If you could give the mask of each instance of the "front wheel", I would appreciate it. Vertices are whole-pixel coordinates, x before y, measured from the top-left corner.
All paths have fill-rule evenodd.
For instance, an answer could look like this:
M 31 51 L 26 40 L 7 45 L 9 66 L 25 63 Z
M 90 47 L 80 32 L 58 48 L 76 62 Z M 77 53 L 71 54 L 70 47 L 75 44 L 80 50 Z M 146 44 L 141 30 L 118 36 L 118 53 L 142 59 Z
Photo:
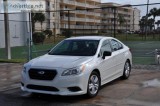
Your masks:
M 131 66 L 129 61 L 126 61 L 125 66 L 124 64 L 124 69 L 122 77 L 124 79 L 128 79 L 130 75 L 131 70 Z
M 89 98 L 95 97 L 98 93 L 100 86 L 100 77 L 98 73 L 96 72 L 92 72 L 89 78 L 88 82 L 87 95 Z

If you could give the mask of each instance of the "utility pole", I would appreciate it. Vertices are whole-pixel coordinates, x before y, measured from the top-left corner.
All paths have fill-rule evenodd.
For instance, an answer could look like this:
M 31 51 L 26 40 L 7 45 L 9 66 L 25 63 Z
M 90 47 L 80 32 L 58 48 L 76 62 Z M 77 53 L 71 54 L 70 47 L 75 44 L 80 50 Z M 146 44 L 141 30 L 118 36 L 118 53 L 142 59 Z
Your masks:
M 9 25 L 9 21 L 8 10 L 7 5 L 4 5 L 4 20 L 5 34 L 5 47 L 6 55 L 7 59 L 11 59 L 11 53 L 10 40 L 10 34 Z M 7 0 L 3 0 L 4 4 L 7 3 Z
M 145 39 L 145 41 L 148 34 L 148 14 L 149 4 L 149 0 L 147 2 L 147 7 L 146 18 L 146 22 L 147 20 L 146 25 L 146 30 Z
M 113 7 L 114 11 L 114 38 L 116 38 L 116 7 Z

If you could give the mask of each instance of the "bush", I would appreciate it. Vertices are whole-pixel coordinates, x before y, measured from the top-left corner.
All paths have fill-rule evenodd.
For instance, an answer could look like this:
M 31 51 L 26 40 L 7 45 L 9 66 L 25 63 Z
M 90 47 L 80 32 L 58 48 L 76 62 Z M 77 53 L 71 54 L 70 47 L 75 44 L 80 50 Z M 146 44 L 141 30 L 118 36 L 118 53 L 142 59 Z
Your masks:
M 35 44 L 42 43 L 42 45 L 45 39 L 45 34 L 42 32 L 36 32 L 34 33 L 33 34 L 33 43 Z
M 52 30 L 45 30 L 44 32 L 49 38 L 54 35 L 52 35 Z
M 66 37 L 68 38 L 72 36 L 73 34 L 74 33 L 70 30 L 67 29 L 63 31 L 62 34 Z

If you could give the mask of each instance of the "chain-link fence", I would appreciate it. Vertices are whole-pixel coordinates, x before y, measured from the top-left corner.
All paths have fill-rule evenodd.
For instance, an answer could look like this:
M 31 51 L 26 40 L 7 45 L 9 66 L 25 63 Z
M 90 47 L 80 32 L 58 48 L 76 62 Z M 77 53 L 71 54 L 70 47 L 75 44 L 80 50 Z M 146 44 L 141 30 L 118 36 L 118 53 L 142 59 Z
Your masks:
M 132 49 L 134 63 L 139 64 L 154 64 L 154 53 L 155 49 L 160 49 L 160 36 L 159 17 L 155 18 L 151 15 L 148 15 L 143 17 L 141 16 L 146 14 L 145 8 L 146 9 L 148 5 L 139 5 L 135 6 L 127 5 L 124 6 L 112 3 L 103 3 L 100 8 L 81 8 L 84 6 L 75 6 L 71 5 L 63 6 L 59 10 L 55 11 L 49 10 L 48 7 L 46 12 L 38 13 L 31 13 L 30 19 L 28 13 L 18 13 L 9 14 L 10 35 L 11 51 L 12 59 L 23 60 L 21 61 L 26 61 L 30 58 L 34 58 L 44 54 L 49 50 L 56 44 L 62 40 L 68 37 L 75 36 L 111 36 L 123 41 L 127 45 Z M 1 33 L 0 52 L 0 59 L 6 59 L 5 52 L 4 24 L 3 14 L 0 14 L 0 25 L 1 25 L 0 29 Z M 155 4 L 150 6 L 149 10 L 151 10 L 153 5 L 159 7 L 159 4 Z M 31 43 L 31 47 L 29 46 Z

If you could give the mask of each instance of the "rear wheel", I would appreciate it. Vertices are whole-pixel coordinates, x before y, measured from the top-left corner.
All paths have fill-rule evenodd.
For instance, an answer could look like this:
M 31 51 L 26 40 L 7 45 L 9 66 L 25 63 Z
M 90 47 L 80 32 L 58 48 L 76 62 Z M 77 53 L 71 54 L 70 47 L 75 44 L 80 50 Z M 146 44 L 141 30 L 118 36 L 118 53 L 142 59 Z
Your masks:
M 131 70 L 131 66 L 129 61 L 126 61 L 125 66 L 124 64 L 124 69 L 122 78 L 124 79 L 128 79 L 130 75 Z
M 100 77 L 98 73 L 96 72 L 92 72 L 89 78 L 88 82 L 87 95 L 87 96 L 91 98 L 91 97 L 95 97 L 98 93 L 100 86 Z

